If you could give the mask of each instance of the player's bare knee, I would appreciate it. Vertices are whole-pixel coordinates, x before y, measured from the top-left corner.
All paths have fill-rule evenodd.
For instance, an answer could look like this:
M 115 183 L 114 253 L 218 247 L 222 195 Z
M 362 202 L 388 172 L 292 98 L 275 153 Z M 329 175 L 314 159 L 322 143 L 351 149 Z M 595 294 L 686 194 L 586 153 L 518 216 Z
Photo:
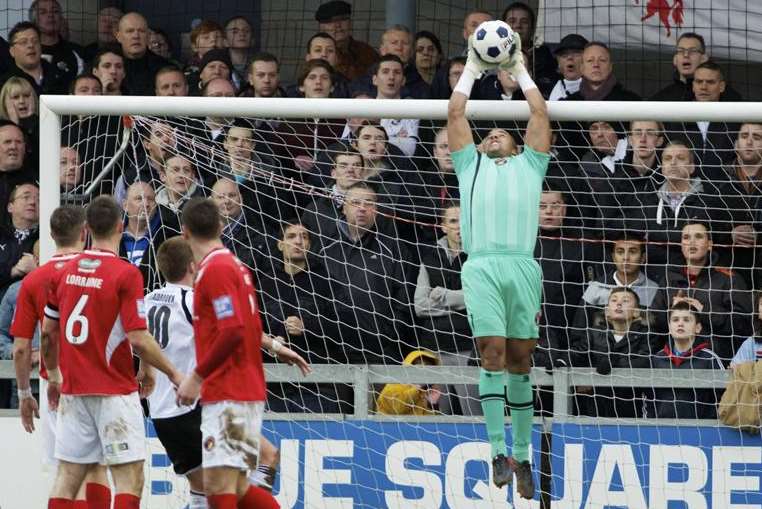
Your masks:
M 55 497 L 70 499 L 74 499 L 78 493 L 80 485 L 82 484 L 88 465 L 69 463 L 62 461 L 58 467 L 51 495 Z
M 482 368 L 491 371 L 497 371 L 502 370 L 505 360 L 505 340 L 502 338 L 488 337 L 479 340 L 479 346 Z
M 108 487 L 107 467 L 99 464 L 91 465 L 85 477 L 85 483 L 89 482 L 103 485 Z
M 144 479 L 143 461 L 138 461 L 121 465 L 111 467 L 112 475 L 114 479 L 115 489 L 116 493 L 129 493 L 138 496 L 142 494 Z

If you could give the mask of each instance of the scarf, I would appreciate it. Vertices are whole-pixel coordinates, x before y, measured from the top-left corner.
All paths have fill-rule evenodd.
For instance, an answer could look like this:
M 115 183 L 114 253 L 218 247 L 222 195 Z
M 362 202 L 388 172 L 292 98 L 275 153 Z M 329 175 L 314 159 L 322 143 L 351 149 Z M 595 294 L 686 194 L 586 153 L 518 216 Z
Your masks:
M 597 90 L 593 90 L 591 83 L 583 77 L 580 87 L 580 93 L 585 100 L 603 100 L 610 94 L 617 82 L 616 78 L 612 72 Z
M 663 350 L 667 357 L 670 361 L 675 367 L 679 367 L 682 363 L 691 357 L 697 352 L 709 347 L 709 344 L 707 342 L 703 342 L 694 346 L 691 350 L 677 354 L 671 350 L 669 344 L 666 344 Z

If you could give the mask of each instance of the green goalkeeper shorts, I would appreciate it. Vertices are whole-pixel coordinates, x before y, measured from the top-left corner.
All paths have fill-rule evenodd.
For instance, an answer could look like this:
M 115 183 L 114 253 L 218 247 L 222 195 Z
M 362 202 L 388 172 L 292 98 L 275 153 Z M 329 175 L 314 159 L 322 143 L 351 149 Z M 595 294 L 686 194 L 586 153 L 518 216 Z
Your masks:
M 539 323 L 542 289 L 542 272 L 538 263 L 532 257 L 497 254 L 470 256 L 462 269 L 462 284 L 467 313 L 474 337 L 499 336 L 515 339 L 537 339 L 539 335 Z

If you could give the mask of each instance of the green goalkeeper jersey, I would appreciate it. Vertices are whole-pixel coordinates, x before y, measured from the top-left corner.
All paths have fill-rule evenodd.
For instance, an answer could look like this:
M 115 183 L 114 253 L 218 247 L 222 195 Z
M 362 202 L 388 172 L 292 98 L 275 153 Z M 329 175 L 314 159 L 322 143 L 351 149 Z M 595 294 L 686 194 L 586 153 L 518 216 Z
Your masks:
M 485 254 L 509 254 L 532 257 L 537 238 L 539 209 L 542 185 L 550 158 L 549 154 L 540 153 L 525 145 L 522 154 L 505 158 L 492 159 L 478 152 L 474 144 L 470 144 L 451 154 L 459 184 L 461 212 L 460 223 L 463 250 L 470 255 Z

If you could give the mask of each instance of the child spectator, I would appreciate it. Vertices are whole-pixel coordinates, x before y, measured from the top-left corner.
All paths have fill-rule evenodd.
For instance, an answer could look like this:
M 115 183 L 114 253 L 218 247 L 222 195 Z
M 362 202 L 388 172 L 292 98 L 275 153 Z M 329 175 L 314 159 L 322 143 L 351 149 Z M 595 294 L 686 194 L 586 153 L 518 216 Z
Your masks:
M 380 394 L 377 403 L 377 413 L 388 415 L 431 415 L 435 413 L 441 393 L 437 386 L 412 384 L 386 384 Z M 403 361 L 403 365 L 439 365 L 439 359 L 434 353 L 424 350 L 417 350 L 408 354 Z
M 698 369 L 724 369 L 722 361 L 709 347 L 709 341 L 697 341 L 697 336 L 701 333 L 702 327 L 697 309 L 690 303 L 684 300 L 672 306 L 669 317 L 669 337 L 666 346 L 652 358 L 652 368 L 657 369 L 693 370 Z M 714 389 L 700 389 L 666 387 L 654 389 L 654 398 L 646 407 L 647 417 L 687 419 L 716 419 L 716 411 L 717 395 Z

